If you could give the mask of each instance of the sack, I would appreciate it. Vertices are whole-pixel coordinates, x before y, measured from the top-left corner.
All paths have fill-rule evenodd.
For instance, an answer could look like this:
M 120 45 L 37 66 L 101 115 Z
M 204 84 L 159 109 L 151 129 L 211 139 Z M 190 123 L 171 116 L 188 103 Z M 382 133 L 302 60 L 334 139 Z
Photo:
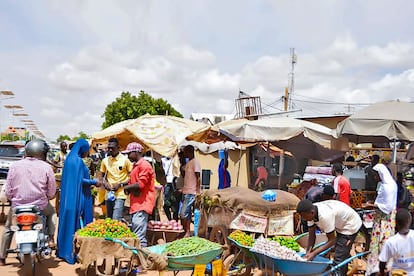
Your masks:
M 397 207 L 400 208 L 408 208 L 410 205 L 412 201 L 412 197 L 411 194 L 406 187 L 402 186 L 399 186 L 398 188 L 397 201 Z

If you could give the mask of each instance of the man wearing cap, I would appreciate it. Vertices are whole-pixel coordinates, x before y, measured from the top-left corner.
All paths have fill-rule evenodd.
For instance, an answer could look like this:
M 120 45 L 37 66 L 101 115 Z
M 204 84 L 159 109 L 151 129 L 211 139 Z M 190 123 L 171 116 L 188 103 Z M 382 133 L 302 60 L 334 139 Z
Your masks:
M 350 257 L 350 252 L 353 243 L 362 225 L 362 221 L 358 213 L 348 205 L 338 200 L 327 200 L 316 203 L 312 203 L 310 200 L 304 199 L 298 203 L 296 211 L 308 222 L 309 231 L 309 235 L 305 258 L 311 261 L 320 253 L 327 249 L 333 247 L 335 244 L 334 264 L 336 265 Z M 328 240 L 325 244 L 313 250 L 315 244 L 316 234 L 315 235 L 316 225 L 322 232 L 326 233 Z M 347 266 L 345 266 L 340 269 L 340 275 L 347 275 Z
M 133 164 L 133 168 L 130 174 L 130 179 L 128 184 L 125 188 L 125 192 L 130 195 L 130 205 L 131 225 L 131 229 L 137 236 L 140 241 L 141 247 L 146 247 L 147 245 L 146 233 L 147 229 L 148 216 L 152 214 L 155 203 L 155 189 L 154 185 L 155 179 L 155 173 L 150 163 L 144 159 L 142 155 L 143 147 L 139 143 L 133 142 L 127 145 L 127 149 L 121 153 L 128 154 L 129 159 Z
M 119 151 L 119 141 L 115 137 L 108 140 L 108 156 L 103 159 L 101 163 L 100 172 L 98 178 L 104 185 L 107 194 L 106 201 L 107 217 L 117 220 L 121 220 L 123 211 L 127 197 L 124 192 L 124 188 L 123 187 L 127 185 L 129 180 L 129 174 L 132 169 L 132 164 L 128 158 Z

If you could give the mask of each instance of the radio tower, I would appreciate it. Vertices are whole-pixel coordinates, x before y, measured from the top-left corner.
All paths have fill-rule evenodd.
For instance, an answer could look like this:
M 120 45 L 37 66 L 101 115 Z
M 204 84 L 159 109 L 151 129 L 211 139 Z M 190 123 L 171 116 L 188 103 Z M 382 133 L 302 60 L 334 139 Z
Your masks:
M 292 100 L 292 96 L 294 92 L 294 68 L 297 61 L 297 57 L 295 53 L 295 48 L 290 48 L 291 60 L 291 70 L 289 74 L 288 94 L 288 95 L 287 99 L 289 104 L 288 107 L 289 110 L 293 110 L 295 108 L 294 104 Z

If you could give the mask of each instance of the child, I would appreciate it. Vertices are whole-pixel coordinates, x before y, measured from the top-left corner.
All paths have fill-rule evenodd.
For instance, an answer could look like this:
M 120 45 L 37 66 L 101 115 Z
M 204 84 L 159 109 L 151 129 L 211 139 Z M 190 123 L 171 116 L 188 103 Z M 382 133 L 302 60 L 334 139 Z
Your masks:
M 407 275 L 414 275 L 414 231 L 410 229 L 412 219 L 411 215 L 408 210 L 402 208 L 397 211 L 396 216 L 396 226 L 397 234 L 396 234 L 385 241 L 385 244 L 379 256 L 380 266 L 380 276 L 386 275 L 385 271 L 387 262 L 392 258 L 393 259 L 391 271 L 397 270 L 402 270 L 406 271 Z

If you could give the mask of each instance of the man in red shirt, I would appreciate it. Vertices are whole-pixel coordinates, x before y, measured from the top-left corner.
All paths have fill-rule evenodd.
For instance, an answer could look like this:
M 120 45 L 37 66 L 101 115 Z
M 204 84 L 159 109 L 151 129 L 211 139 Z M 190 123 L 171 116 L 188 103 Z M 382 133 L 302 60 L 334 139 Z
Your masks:
M 336 199 L 337 199 L 345 203 L 350 206 L 350 194 L 352 193 L 349 181 L 342 175 L 343 173 L 343 168 L 341 163 L 334 163 L 332 167 L 332 175 L 335 176 L 333 183 L 334 190 L 336 194 Z
M 140 241 L 141 247 L 147 247 L 146 231 L 147 231 L 148 216 L 151 215 L 155 204 L 155 189 L 154 187 L 155 173 L 150 163 L 145 160 L 142 155 L 143 147 L 139 143 L 133 142 L 128 144 L 127 149 L 121 153 L 128 154 L 129 161 L 133 162 L 133 168 L 130 174 L 130 179 L 129 183 L 124 189 L 126 193 L 130 195 L 130 205 L 131 225 L 131 229 L 137 236 Z

